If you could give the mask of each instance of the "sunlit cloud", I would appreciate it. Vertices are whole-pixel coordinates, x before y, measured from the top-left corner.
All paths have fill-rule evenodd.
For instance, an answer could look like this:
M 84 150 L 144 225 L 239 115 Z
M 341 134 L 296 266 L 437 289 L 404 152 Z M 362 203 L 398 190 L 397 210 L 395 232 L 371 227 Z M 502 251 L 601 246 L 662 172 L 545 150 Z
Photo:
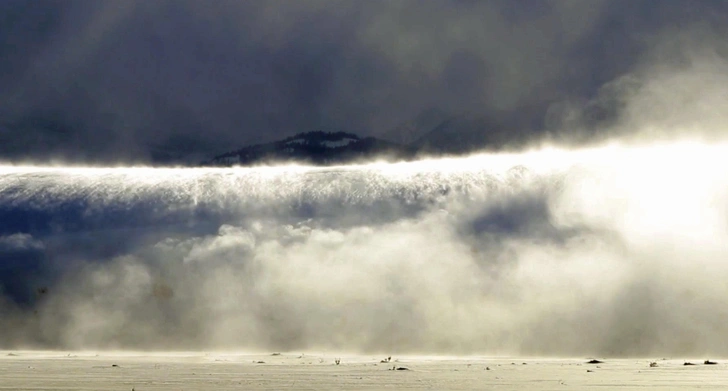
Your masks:
M 728 175 L 718 168 L 728 163 L 727 145 L 689 142 L 637 146 L 613 144 L 589 149 L 543 148 L 521 153 L 479 154 L 468 157 L 322 168 L 299 166 L 189 169 L 45 167 L 2 167 L 0 201 L 16 210 L 31 210 L 54 216 L 64 209 L 65 223 L 49 216 L 55 234 L 43 238 L 51 263 L 68 262 L 67 271 L 50 280 L 48 293 L 34 301 L 32 313 L 18 308 L 4 322 L 24 325 L 3 336 L 2 345 L 76 348 L 305 350 L 332 349 L 362 352 L 576 354 L 606 353 L 616 355 L 723 352 L 728 349 L 714 342 L 725 332 L 719 298 L 726 293 L 722 285 L 707 283 L 728 276 L 725 215 Z M 94 238 L 93 232 L 101 232 L 110 247 L 103 251 L 78 248 Z M 59 233 L 76 243 L 66 246 L 53 237 Z

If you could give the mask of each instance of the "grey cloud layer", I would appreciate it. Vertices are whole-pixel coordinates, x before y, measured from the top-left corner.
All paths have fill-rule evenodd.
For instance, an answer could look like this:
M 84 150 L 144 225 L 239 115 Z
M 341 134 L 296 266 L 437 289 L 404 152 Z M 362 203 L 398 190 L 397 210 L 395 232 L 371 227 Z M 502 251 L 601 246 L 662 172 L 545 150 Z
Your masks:
M 36 2 L 12 1 L 2 3 L 1 53 L 4 60 L 0 80 L 0 136 L 5 159 L 47 159 L 117 162 L 175 159 L 187 154 L 219 152 L 247 142 L 263 141 L 315 127 L 336 128 L 380 134 L 432 106 L 451 112 L 491 116 L 506 128 L 523 128 L 537 136 L 541 130 L 582 129 L 593 123 L 594 112 L 583 115 L 583 102 L 594 101 L 600 86 L 621 76 L 644 70 L 642 77 L 651 77 L 654 64 L 679 65 L 680 59 L 655 49 L 671 45 L 690 58 L 688 51 L 699 42 L 706 51 L 718 46 L 725 23 L 726 4 L 718 1 L 536 1 L 519 4 L 507 1 L 304 1 L 218 1 L 213 3 L 189 1 L 113 2 L 43 0 Z M 716 51 L 716 61 L 725 62 L 724 53 Z

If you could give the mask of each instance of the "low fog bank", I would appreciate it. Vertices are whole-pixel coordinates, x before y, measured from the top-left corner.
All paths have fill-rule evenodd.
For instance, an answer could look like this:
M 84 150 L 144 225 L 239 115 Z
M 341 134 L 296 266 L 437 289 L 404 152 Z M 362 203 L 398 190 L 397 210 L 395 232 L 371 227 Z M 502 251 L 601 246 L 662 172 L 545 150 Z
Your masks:
M 684 143 L 650 147 L 612 147 L 571 151 L 548 149 L 515 155 L 478 155 L 467 158 L 329 169 L 297 167 L 258 169 L 51 169 L 4 167 L 0 179 L 0 269 L 1 348 L 196 350 L 220 349 L 296 351 L 319 349 L 346 351 L 439 354 L 639 355 L 728 354 L 724 279 L 728 278 L 726 227 L 728 174 L 715 168 L 725 165 L 728 146 Z

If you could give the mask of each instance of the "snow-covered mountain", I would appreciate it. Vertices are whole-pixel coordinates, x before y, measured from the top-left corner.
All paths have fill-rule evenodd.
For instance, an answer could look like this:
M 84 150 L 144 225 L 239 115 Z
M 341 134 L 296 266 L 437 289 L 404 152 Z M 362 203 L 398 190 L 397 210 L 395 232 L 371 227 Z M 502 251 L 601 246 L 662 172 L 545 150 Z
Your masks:
M 435 109 L 429 109 L 424 111 L 411 120 L 385 132 L 376 133 L 377 137 L 369 137 L 363 138 L 351 133 L 315 131 L 302 133 L 282 140 L 264 144 L 252 145 L 216 156 L 202 165 L 216 166 L 250 165 L 262 163 L 295 161 L 313 164 L 338 164 L 380 158 L 395 160 L 405 160 L 414 158 L 419 155 L 454 155 L 489 149 L 494 150 L 522 145 L 534 135 L 529 132 L 535 125 L 527 122 L 530 113 L 524 113 L 524 119 L 520 125 L 512 119 L 469 113 L 454 115 Z
M 399 160 L 412 159 L 415 155 L 415 150 L 410 147 L 371 137 L 363 138 L 351 133 L 336 132 L 312 131 L 297 134 L 293 136 L 282 140 L 269 143 L 253 145 L 219 155 L 201 164 L 208 166 L 223 166 L 246 165 L 275 162 L 302 162 L 312 164 L 334 164 L 354 162 L 358 160 L 368 160 L 376 158 Z

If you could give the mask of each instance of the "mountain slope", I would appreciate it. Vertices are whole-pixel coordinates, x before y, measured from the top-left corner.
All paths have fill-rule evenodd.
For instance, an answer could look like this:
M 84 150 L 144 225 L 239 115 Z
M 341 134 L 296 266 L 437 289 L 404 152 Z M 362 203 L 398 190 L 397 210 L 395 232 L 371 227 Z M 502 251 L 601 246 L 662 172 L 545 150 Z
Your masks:
M 522 124 L 509 124 L 514 121 L 499 119 L 495 116 L 489 116 L 473 114 L 465 114 L 448 118 L 413 142 L 411 146 L 424 153 L 431 154 L 458 154 L 469 153 L 481 150 L 496 150 L 523 145 L 533 136 L 529 129 L 533 128 L 533 125 L 524 120 Z
M 249 165 L 276 162 L 297 162 L 320 165 L 349 163 L 361 160 L 369 160 L 377 158 L 405 160 L 413 158 L 416 154 L 414 149 L 394 143 L 371 137 L 362 138 L 352 133 L 313 131 L 298 134 L 282 140 L 269 143 L 253 145 L 219 155 L 201 164 L 207 166 L 222 166 Z
M 419 139 L 446 121 L 453 117 L 453 115 L 437 108 L 431 108 L 423 111 L 410 120 L 401 123 L 393 128 L 374 134 L 374 136 L 382 139 L 387 140 L 403 145 L 411 145 Z

